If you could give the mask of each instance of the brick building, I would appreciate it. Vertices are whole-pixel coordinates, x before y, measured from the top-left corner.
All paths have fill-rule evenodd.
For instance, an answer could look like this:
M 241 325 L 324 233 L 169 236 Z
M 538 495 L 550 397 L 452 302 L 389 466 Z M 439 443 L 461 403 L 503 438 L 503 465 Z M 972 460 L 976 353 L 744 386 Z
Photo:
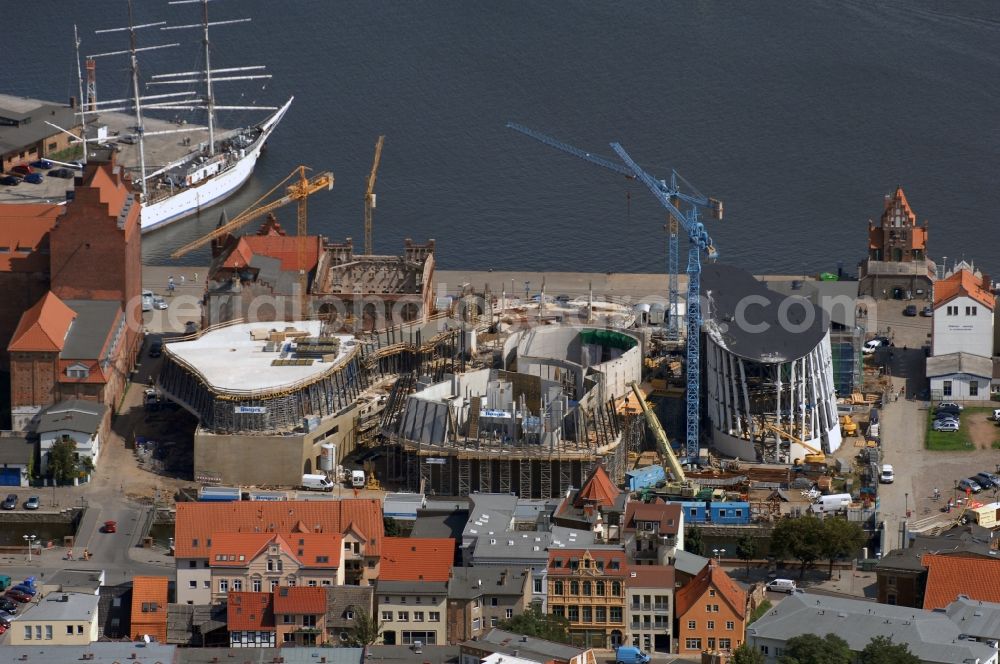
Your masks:
M 0 95 L 0 171 L 8 172 L 12 166 L 50 156 L 71 146 L 72 137 L 51 125 L 58 125 L 77 135 L 81 130 L 81 125 L 76 115 L 75 100 L 69 105 L 57 104 L 9 95 Z
M 878 225 L 869 219 L 867 256 L 860 266 L 859 295 L 868 295 L 875 298 L 911 299 L 930 300 L 932 293 L 932 287 L 935 276 L 935 265 L 927 256 L 928 225 L 917 226 L 917 217 L 911 208 L 901 187 L 897 187 L 893 194 L 885 196 L 884 209 Z
M 747 615 L 747 595 L 714 560 L 710 560 L 708 565 L 688 583 L 675 593 L 675 608 L 677 653 L 681 655 L 696 656 L 704 651 L 728 653 L 736 649 L 744 640 Z
M 148 636 L 151 640 L 161 643 L 167 643 L 168 576 L 134 576 L 132 586 L 130 633 L 133 641 L 139 641 Z

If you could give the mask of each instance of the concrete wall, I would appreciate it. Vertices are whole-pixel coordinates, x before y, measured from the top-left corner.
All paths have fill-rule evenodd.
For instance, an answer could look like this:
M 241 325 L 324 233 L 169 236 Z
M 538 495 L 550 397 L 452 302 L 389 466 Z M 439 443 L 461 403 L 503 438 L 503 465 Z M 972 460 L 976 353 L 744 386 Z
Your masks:
M 993 312 L 981 303 L 969 297 L 958 296 L 935 308 L 933 319 L 932 354 L 936 356 L 959 352 L 964 352 L 991 358 L 993 351 Z M 957 310 L 956 314 L 948 315 L 949 309 Z M 977 312 L 974 316 L 970 314 L 973 309 Z
M 321 420 L 319 427 L 308 433 L 299 432 L 287 435 L 215 435 L 199 429 L 195 434 L 194 451 L 194 474 L 217 475 L 224 485 L 298 487 L 304 473 L 319 473 L 318 464 L 322 452 L 321 445 L 327 442 L 335 443 L 338 463 L 354 450 L 356 440 L 354 426 L 357 408 L 353 407 L 341 414 Z

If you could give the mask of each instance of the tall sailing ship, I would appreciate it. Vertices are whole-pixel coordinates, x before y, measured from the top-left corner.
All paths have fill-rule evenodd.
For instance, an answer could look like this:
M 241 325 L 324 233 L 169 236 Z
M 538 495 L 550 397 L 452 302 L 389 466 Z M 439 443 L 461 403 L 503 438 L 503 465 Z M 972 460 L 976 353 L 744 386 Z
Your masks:
M 132 1 L 128 0 L 129 23 L 127 27 L 99 30 L 95 33 L 128 32 L 129 49 L 92 55 L 87 59 L 128 54 L 131 68 L 131 98 L 84 104 L 83 120 L 86 125 L 87 115 L 115 111 L 132 111 L 135 115 L 134 133 L 120 138 L 138 144 L 139 166 L 133 178 L 141 194 L 141 229 L 143 233 L 195 214 L 235 193 L 251 175 L 262 149 L 293 101 L 293 96 L 280 107 L 217 105 L 212 84 L 225 81 L 268 79 L 272 76 L 262 72 L 264 66 L 254 66 L 211 69 L 210 27 L 250 22 L 250 18 L 216 21 L 209 21 L 207 0 L 170 0 L 169 5 L 201 4 L 201 22 L 184 25 L 168 25 L 163 21 L 138 25 L 134 23 Z M 144 85 L 140 80 L 138 58 L 140 52 L 179 46 L 171 44 L 137 47 L 136 32 L 150 27 L 165 31 L 194 29 L 202 32 L 204 66 L 201 70 L 153 75 Z M 182 157 L 150 170 L 146 160 L 145 138 L 151 135 L 207 131 L 207 139 L 195 143 L 186 137 L 182 143 L 191 147 Z M 144 116 L 145 111 L 205 111 L 208 126 L 188 127 L 159 131 L 145 131 Z M 216 111 L 265 110 L 271 112 L 262 122 L 232 130 L 220 131 L 216 126 Z M 149 95 L 142 94 L 147 86 L 197 85 L 201 90 Z M 78 54 L 78 75 L 83 100 L 83 81 Z

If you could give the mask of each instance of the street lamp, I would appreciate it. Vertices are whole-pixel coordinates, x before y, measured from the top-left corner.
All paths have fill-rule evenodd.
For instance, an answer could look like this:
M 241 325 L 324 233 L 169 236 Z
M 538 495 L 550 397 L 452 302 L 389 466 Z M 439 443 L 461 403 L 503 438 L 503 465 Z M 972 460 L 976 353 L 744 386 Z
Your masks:
M 910 514 L 908 507 L 908 492 L 907 492 L 905 493 L 904 494 L 904 514 L 905 512 L 907 518 L 909 518 Z
M 722 549 L 715 548 L 717 549 L 713 549 L 713 552 L 716 558 L 718 564 L 719 563 L 721 562 L 721 555 L 723 555 L 726 553 L 726 549 L 722 548 Z
M 31 563 L 31 557 L 32 549 L 34 542 L 38 539 L 36 535 L 33 534 L 29 535 L 26 534 L 21 537 L 25 540 L 28 550 L 28 562 Z

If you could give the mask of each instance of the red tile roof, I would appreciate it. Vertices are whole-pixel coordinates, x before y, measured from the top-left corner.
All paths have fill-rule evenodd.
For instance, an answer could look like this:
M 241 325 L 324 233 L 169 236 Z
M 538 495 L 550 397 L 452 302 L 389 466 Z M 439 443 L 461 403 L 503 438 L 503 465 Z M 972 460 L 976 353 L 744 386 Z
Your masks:
M 131 635 L 133 640 L 142 639 L 143 635 L 148 635 L 159 643 L 166 643 L 167 633 L 168 576 L 134 576 L 133 581 L 131 611 Z
M 284 551 L 291 554 L 284 542 L 280 537 L 272 533 L 214 533 L 212 537 L 212 554 L 209 560 L 210 567 L 232 567 L 241 568 L 246 567 L 266 549 L 269 544 L 277 539 Z
M 634 565 L 629 568 L 629 573 L 628 586 L 639 588 L 664 588 L 673 589 L 675 586 L 675 572 L 673 566 L 661 565 Z
M 46 204 L 27 204 L 11 203 L 0 205 L 0 248 L 4 249 L 0 254 L 0 272 L 46 272 L 49 268 L 49 257 L 37 250 L 46 242 L 46 236 L 55 224 L 57 219 L 65 210 L 65 206 Z
M 229 631 L 274 631 L 275 626 L 272 594 L 263 592 L 228 592 L 227 597 L 227 623 Z
M 374 499 L 343 499 L 344 500 L 262 502 L 258 501 L 242 501 L 226 503 L 206 503 L 196 502 L 178 503 L 176 510 L 175 543 L 177 557 L 211 559 L 212 550 L 207 541 L 223 533 L 274 533 L 284 535 L 304 533 L 344 533 L 349 526 L 365 539 L 365 556 L 380 556 L 384 530 L 381 501 Z
M 605 577 L 626 578 L 629 570 L 626 556 L 623 550 L 617 549 L 586 549 L 557 548 L 549 550 L 548 567 L 548 575 L 565 576 L 576 574 L 577 570 L 574 566 L 574 561 L 578 562 L 587 555 L 594 561 L 595 565 L 600 563 L 599 569 L 603 570 L 601 574 Z
M 414 581 L 445 582 L 449 580 L 451 568 L 454 562 L 455 540 L 451 538 L 416 538 L 386 537 L 383 541 L 383 550 L 379 575 L 379 580 L 394 581 Z
M 717 591 L 738 617 L 744 618 L 746 613 L 746 592 L 732 580 L 724 570 L 712 560 L 692 580 L 676 592 L 675 613 L 676 617 L 682 617 L 713 588 Z
M 957 599 L 958 595 L 965 595 L 973 600 L 996 603 L 1000 601 L 1000 559 L 977 556 L 955 554 L 949 555 L 925 554 L 922 558 L 922 565 L 928 569 L 923 608 L 929 610 L 945 607 Z
M 961 269 L 945 279 L 936 281 L 934 285 L 934 306 L 938 307 L 958 296 L 963 295 L 973 299 L 992 310 L 995 306 L 995 297 L 981 278 L 977 277 L 969 270 Z
M 254 255 L 266 256 L 280 260 L 282 271 L 296 271 L 300 270 L 299 251 L 299 237 L 287 235 L 275 218 L 269 217 L 255 235 L 248 235 L 240 237 L 235 247 L 223 262 L 223 267 L 234 269 L 247 266 Z M 322 251 L 322 238 L 318 236 L 306 236 L 303 241 L 303 265 L 307 272 L 315 269 Z
M 905 224 L 911 226 L 915 225 L 916 221 L 916 216 L 909 204 L 901 187 L 898 187 L 892 196 L 886 198 L 884 211 L 882 217 L 882 226 L 892 226 L 891 218 L 898 207 L 906 219 Z
M 31 352 L 29 351 L 58 352 L 63 349 L 67 332 L 76 315 L 74 311 L 53 293 L 49 291 L 42 299 L 23 314 L 8 346 L 9 351 Z
M 613 506 L 617 497 L 623 492 L 614 485 L 603 466 L 598 465 L 593 470 L 574 500 L 574 506 L 579 508 L 588 505 L 596 505 L 604 507 Z
M 682 513 L 680 504 L 673 503 L 668 504 L 659 498 L 655 502 L 649 503 L 634 501 L 627 503 L 622 532 L 636 532 L 636 521 L 650 521 L 659 522 L 659 533 L 676 535 L 679 531 Z
M 280 587 L 274 590 L 274 614 L 325 614 L 327 605 L 326 588 L 316 587 L 294 586 L 296 587 Z

